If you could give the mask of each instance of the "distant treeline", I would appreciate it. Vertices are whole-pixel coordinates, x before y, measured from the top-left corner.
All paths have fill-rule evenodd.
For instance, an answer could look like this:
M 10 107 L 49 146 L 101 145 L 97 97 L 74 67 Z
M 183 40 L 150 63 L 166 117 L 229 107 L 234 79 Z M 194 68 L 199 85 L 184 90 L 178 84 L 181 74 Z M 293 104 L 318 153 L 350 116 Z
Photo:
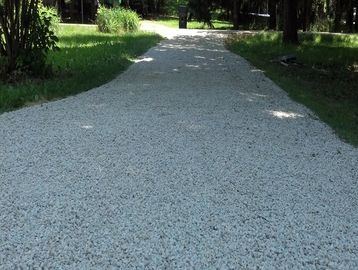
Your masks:
M 233 22 L 234 28 L 239 29 L 266 29 L 281 30 L 284 28 L 285 14 L 285 3 L 290 6 L 295 6 L 293 11 L 297 16 L 297 28 L 306 31 L 346 32 L 351 33 L 358 32 L 358 0 L 246 0 L 98 0 L 44 0 L 45 4 L 56 6 L 64 22 L 65 21 L 80 21 L 83 14 L 86 22 L 92 22 L 95 20 L 98 3 L 109 7 L 122 6 L 133 9 L 142 17 L 175 16 L 177 15 L 179 5 L 184 5 L 188 7 L 188 19 L 196 19 L 210 25 L 213 19 L 219 19 Z

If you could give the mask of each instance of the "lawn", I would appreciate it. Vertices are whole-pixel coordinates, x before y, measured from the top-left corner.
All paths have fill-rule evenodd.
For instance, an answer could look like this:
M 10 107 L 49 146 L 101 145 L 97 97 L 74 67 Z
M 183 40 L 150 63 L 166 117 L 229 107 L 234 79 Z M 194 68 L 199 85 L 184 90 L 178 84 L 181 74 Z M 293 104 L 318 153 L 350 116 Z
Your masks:
M 119 35 L 113 34 L 106 34 L 98 32 L 95 26 L 61 25 L 58 34 L 60 51 L 56 52 L 51 52 L 49 56 L 49 61 L 53 63 L 54 69 L 54 73 L 53 77 L 41 80 L 37 79 L 29 79 L 16 83 L 12 83 L 0 82 L 0 113 L 6 111 L 30 104 L 61 98 L 79 93 L 101 85 L 116 77 L 119 73 L 123 71 L 131 64 L 133 59 L 145 52 L 160 41 L 160 37 L 154 34 L 139 32 Z
M 297 46 L 286 46 L 281 43 L 281 34 L 276 32 L 263 32 L 255 35 L 250 34 L 233 36 L 227 40 L 227 48 L 245 58 L 258 68 L 262 70 L 288 93 L 291 98 L 305 105 L 315 112 L 321 119 L 333 128 L 342 139 L 358 147 L 358 35 L 324 34 L 310 34 L 300 33 L 301 44 Z M 287 54 L 296 54 L 298 65 L 291 65 L 287 67 L 271 60 Z
M 156 22 L 165 26 L 173 28 L 179 28 L 179 22 L 178 18 L 170 17 L 161 17 L 154 20 L 156 21 Z M 231 22 L 224 21 L 218 20 L 212 20 L 213 26 L 214 24 L 214 29 L 232 29 L 233 26 Z M 209 27 L 205 24 L 201 22 L 195 21 L 197 20 L 188 21 L 187 28 L 192 29 L 208 29 Z

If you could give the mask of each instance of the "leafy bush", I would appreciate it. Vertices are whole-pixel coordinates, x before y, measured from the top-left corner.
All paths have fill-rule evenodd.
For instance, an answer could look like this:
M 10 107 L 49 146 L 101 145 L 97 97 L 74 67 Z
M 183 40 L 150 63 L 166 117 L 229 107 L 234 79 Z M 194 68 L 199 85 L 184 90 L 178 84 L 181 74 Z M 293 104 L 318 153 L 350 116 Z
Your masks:
M 50 14 L 39 4 L 38 0 L 1 0 L 0 5 L 0 57 L 4 63 L 4 72 L 7 78 L 14 79 L 20 75 L 28 74 L 36 76 L 46 76 L 51 71 L 51 67 L 46 63 L 47 55 L 50 50 L 59 49 L 56 45 L 58 40 L 53 30 L 53 23 L 54 14 Z
M 60 18 L 56 9 L 57 8 L 51 7 L 47 7 L 42 4 L 38 4 L 40 5 L 38 6 L 41 19 L 46 18 L 50 18 L 51 22 L 50 26 L 50 30 L 56 33 L 58 32 L 60 22 L 61 22 Z
M 97 23 L 99 31 L 109 33 L 133 32 L 137 31 L 140 23 L 140 19 L 136 12 L 127 9 L 119 8 L 113 8 L 111 9 L 103 7 L 100 7 L 97 14 Z

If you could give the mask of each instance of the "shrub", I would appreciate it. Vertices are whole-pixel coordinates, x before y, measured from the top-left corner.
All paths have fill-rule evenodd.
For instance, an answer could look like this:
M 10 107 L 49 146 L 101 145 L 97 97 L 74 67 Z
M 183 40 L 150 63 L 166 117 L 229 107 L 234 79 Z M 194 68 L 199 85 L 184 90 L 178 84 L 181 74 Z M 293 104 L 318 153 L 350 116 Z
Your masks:
M 50 24 L 50 30 L 54 32 L 55 33 L 57 33 L 59 28 L 59 25 L 61 21 L 57 11 L 56 8 L 52 7 L 47 7 L 42 4 L 39 4 L 38 9 L 39 7 L 39 13 L 42 20 L 45 18 L 50 18 L 51 23 Z
M 27 74 L 38 76 L 46 76 L 52 68 L 46 63 L 48 51 L 58 49 L 56 45 L 58 40 L 53 30 L 53 20 L 54 14 L 50 14 L 39 4 L 38 0 L 0 0 L 0 57 L 4 63 L 4 71 L 7 77 L 17 76 Z
M 113 8 L 111 9 L 103 7 L 100 7 L 98 11 L 97 18 L 97 23 L 99 31 L 109 33 L 133 32 L 138 30 L 140 22 L 140 19 L 136 12 L 127 9 L 119 8 Z

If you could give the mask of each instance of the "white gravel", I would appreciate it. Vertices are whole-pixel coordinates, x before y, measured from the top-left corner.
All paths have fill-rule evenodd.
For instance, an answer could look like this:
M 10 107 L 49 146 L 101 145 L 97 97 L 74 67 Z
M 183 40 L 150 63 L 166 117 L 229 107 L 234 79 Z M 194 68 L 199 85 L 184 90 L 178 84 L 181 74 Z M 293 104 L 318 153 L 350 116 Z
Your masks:
M 170 38 L 148 52 L 125 72 L 112 82 L 77 96 L 0 115 L 0 269 L 106 269 L 358 269 L 358 150 L 338 139 L 331 130 L 306 108 L 290 100 L 283 91 L 243 59 L 225 50 L 218 33 L 184 30 L 171 32 Z

